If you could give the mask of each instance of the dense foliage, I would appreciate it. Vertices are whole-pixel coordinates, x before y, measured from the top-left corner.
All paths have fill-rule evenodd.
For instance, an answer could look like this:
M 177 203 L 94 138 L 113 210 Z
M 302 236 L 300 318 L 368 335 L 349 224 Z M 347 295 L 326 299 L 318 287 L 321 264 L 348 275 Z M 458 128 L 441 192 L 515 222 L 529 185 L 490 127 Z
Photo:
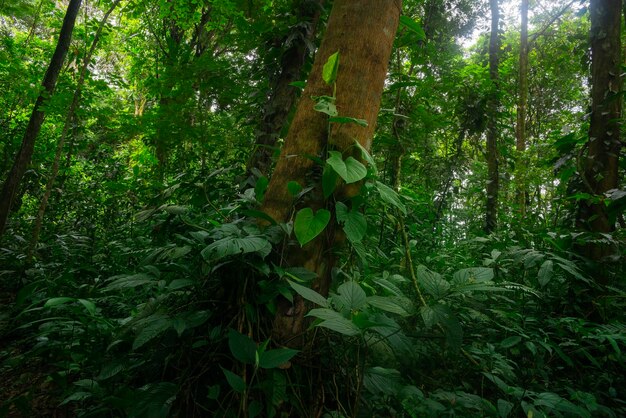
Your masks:
M 322 182 L 325 208 L 301 208 L 286 222 L 274 220 L 261 210 L 271 175 L 253 161 L 260 149 L 276 157 L 322 38 L 333 2 L 317 0 L 117 0 L 84 1 L 56 88 L 44 105 L 46 116 L 0 243 L 0 416 L 160 416 L 491 417 L 626 417 L 626 298 L 624 157 L 618 164 L 618 188 L 594 194 L 585 186 L 584 157 L 588 150 L 592 82 L 588 2 L 531 2 L 526 150 L 516 149 L 516 107 L 519 83 L 520 37 L 517 2 L 501 1 L 499 79 L 490 78 L 488 17 L 489 1 L 405 0 L 370 151 L 355 143 L 353 157 L 329 148 L 320 156 L 309 156 L 317 167 L 308 184 L 288 183 L 293 202 L 307 202 L 315 182 Z M 58 36 L 68 2 L 47 0 L 0 1 L 0 180 L 8 179 Z M 324 255 L 333 265 L 330 293 L 311 289 L 316 273 L 287 262 L 290 255 L 324 232 L 332 216 L 345 238 Z M 485 233 L 485 207 L 488 176 L 486 136 L 491 120 L 498 132 L 499 202 L 496 231 Z M 298 297 L 308 302 L 307 332 L 295 341 L 279 341 L 273 328 L 276 311 Z M 329 116 L 329 130 L 367 122 L 342 113 L 334 95 L 317 97 L 316 110 Z M 580 224 L 581 201 L 605 206 L 611 231 L 597 231 Z M 335 91 L 344 51 L 337 51 L 325 64 L 323 80 Z M 336 184 L 362 184 L 358 195 L 346 202 L 332 197 Z M 599 259 L 588 248 L 604 248 Z M 489 111 L 496 97 L 497 113 Z

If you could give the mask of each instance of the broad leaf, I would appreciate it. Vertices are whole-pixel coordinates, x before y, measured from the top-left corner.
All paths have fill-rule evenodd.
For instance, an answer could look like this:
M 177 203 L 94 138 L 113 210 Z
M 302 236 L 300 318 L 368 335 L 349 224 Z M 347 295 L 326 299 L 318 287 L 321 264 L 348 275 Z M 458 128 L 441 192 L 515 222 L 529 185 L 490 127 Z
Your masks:
M 263 258 L 271 252 L 271 245 L 266 238 L 259 236 L 249 236 L 244 238 L 234 237 L 227 237 L 214 242 L 203 249 L 201 253 L 202 257 L 207 261 L 212 262 L 230 256 L 238 254 L 257 253 Z
M 387 202 L 398 209 L 404 214 L 406 215 L 406 209 L 405 205 L 401 202 L 397 193 L 392 189 L 386 185 L 376 180 L 376 187 L 383 201 Z
M 228 335 L 228 344 L 232 354 L 238 360 L 245 364 L 255 364 L 256 360 L 257 346 L 255 342 L 247 336 L 242 334 L 231 328 Z
M 314 214 L 312 208 L 302 208 L 296 215 L 294 226 L 294 232 L 297 239 L 301 246 L 302 246 L 309 242 L 319 235 L 325 228 L 329 222 L 332 214 L 326 209 L 320 209 Z
M 551 279 L 553 274 L 553 261 L 547 259 L 541 266 L 538 272 L 538 282 L 542 287 L 547 285 Z
M 278 367 L 288 361 L 298 353 L 298 350 L 288 349 L 274 349 L 263 352 L 259 357 L 259 367 L 267 369 L 274 368 Z
M 367 298 L 365 293 L 363 289 L 356 282 L 352 281 L 348 281 L 340 285 L 338 289 L 337 288 L 338 295 L 333 298 L 335 300 L 339 302 L 343 307 L 352 311 L 361 309 L 366 303 Z
M 239 393 L 244 393 L 246 389 L 245 383 L 241 377 L 226 369 L 220 366 L 228 382 L 232 389 Z
M 316 317 L 322 319 L 322 322 L 318 324 L 318 326 L 327 328 L 347 336 L 354 336 L 360 334 L 360 329 L 351 321 L 347 319 L 337 312 L 330 309 L 318 308 L 310 311 L 307 315 Z
M 298 284 L 288 280 L 289 285 L 301 296 L 305 299 L 323 307 L 328 307 L 328 303 L 327 299 L 317 292 L 307 287 Z
M 325 82 L 330 85 L 336 81 L 339 63 L 339 51 L 337 51 L 328 58 L 326 63 L 324 64 L 322 73 L 322 77 Z
M 421 264 L 416 270 L 416 275 L 420 285 L 425 291 L 436 299 L 444 297 L 450 288 L 450 284 L 437 273 L 431 271 Z
M 453 274 L 453 281 L 458 284 L 469 282 L 474 283 L 478 283 L 491 281 L 494 277 L 494 272 L 492 268 L 480 267 L 475 267 L 471 268 L 467 268 L 459 270 Z
M 357 211 L 349 211 L 346 205 L 341 202 L 337 202 L 335 207 L 336 209 L 336 214 L 338 222 L 343 225 L 343 229 L 348 239 L 352 242 L 359 242 L 364 238 L 367 231 L 367 222 L 365 216 L 361 213 Z

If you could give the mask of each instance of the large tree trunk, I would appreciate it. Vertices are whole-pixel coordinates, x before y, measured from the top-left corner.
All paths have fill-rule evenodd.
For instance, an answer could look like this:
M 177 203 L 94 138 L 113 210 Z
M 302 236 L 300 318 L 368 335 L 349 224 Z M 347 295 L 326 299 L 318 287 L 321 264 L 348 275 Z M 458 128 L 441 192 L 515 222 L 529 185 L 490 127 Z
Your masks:
M 578 226 L 588 231 L 605 233 L 615 230 L 615 222 L 610 220 L 603 200 L 605 192 L 618 187 L 618 160 L 621 147 L 620 134 L 621 98 L 617 95 L 621 94 L 621 41 L 620 34 L 622 3 L 615 0 L 592 0 L 590 5 L 592 73 L 592 108 L 586 158 L 582 175 L 583 181 L 588 192 L 596 196 L 600 200 L 593 202 L 581 200 L 579 205 Z M 600 261 L 612 252 L 609 246 L 593 243 L 585 246 L 584 251 L 586 256 L 595 261 Z
M 355 140 L 368 150 L 371 145 L 389 60 L 401 10 L 401 0 L 336 0 L 331 12 L 325 37 L 317 53 L 309 79 L 298 105 L 264 200 L 263 210 L 277 221 L 285 222 L 290 220 L 295 209 L 293 199 L 287 188 L 289 181 L 295 181 L 304 187 L 314 186 L 305 199 L 300 199 L 298 208 L 306 206 L 316 210 L 326 205 L 321 188 L 321 169 L 310 157 L 325 159 L 327 145 L 342 152 L 345 158 L 350 154 L 358 157 L 354 144 Z M 329 273 L 333 263 L 332 248 L 335 243 L 334 219 L 322 234 L 301 248 L 296 247 L 289 249 L 287 263 L 305 267 L 319 275 L 312 286 L 323 295 L 328 293 L 330 282 Z M 369 123 L 367 127 L 352 124 L 334 125 L 329 139 L 327 115 L 314 110 L 313 96 L 333 95 L 332 88 L 324 83 L 321 70 L 331 54 L 340 51 L 339 69 L 336 85 L 336 104 L 340 115 L 363 119 Z M 279 306 L 274 325 L 275 341 L 285 344 L 295 342 L 304 330 L 305 305 L 301 299 L 296 298 L 294 306 Z M 360 184 L 352 184 L 335 191 L 336 200 L 344 200 L 358 193 Z
M 22 141 L 22 144 L 8 177 L 4 184 L 0 198 L 0 238 L 4 231 L 15 195 L 17 189 L 32 157 L 36 140 L 46 114 L 41 108 L 46 99 L 52 95 L 70 43 L 76 19 L 82 0 L 70 0 L 55 50 L 43 81 L 43 90 L 37 99 Z
M 30 261 L 38 243 L 44 215 L 47 207 L 48 201 L 58 174 L 61 156 L 69 129 L 74 117 L 75 112 L 79 104 L 83 85 L 85 80 L 88 67 L 100 38 L 103 29 L 110 15 L 120 2 L 122 0 L 115 0 L 100 21 L 90 48 L 84 58 L 83 61 L 73 98 L 67 113 L 61 135 L 58 142 L 51 172 L 47 181 L 45 191 L 40 202 L 28 251 L 27 259 Z
M 518 95 L 516 129 L 516 149 L 518 154 L 516 172 L 517 170 L 517 203 L 519 207 L 519 212 L 523 220 L 526 214 L 526 202 L 527 198 L 526 181 L 526 174 L 527 168 L 525 167 L 524 154 L 526 147 L 526 120 L 528 96 L 528 57 L 529 53 L 528 36 L 528 16 L 529 0 L 521 0 L 521 20 L 520 43 L 519 68 Z
M 498 133 L 497 130 L 497 115 L 499 110 L 498 73 L 500 45 L 499 38 L 499 7 L 498 0 L 490 0 L 490 4 L 492 17 L 489 51 L 489 74 L 493 84 L 488 106 L 489 112 L 487 131 L 487 147 L 486 147 L 488 171 L 488 177 L 486 189 L 487 196 L 486 213 L 485 232 L 489 234 L 495 230 L 497 226 L 497 220 L 499 180 L 497 140 Z
M 297 4 L 298 10 L 298 18 L 297 37 L 292 32 L 289 37 L 293 39 L 290 45 L 283 54 L 280 61 L 280 73 L 270 81 L 271 87 L 270 97 L 264 109 L 253 152 L 247 164 L 248 175 L 255 167 L 263 175 L 268 175 L 270 170 L 276 142 L 287 121 L 288 116 L 297 98 L 297 88 L 290 84 L 300 79 L 308 49 L 307 45 L 312 42 L 316 32 L 324 0 L 298 0 Z

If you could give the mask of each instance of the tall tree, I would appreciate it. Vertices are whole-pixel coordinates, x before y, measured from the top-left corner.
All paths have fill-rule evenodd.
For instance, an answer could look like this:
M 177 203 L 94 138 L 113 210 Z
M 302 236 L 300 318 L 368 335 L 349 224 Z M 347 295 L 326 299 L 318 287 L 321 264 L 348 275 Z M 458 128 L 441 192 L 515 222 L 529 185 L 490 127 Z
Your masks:
M 61 157 L 65 142 L 76 111 L 79 105 L 82 89 L 87 73 L 87 71 L 103 30 L 108 19 L 113 10 L 117 7 L 121 0 L 115 0 L 100 21 L 95 33 L 91 46 L 84 58 L 72 100 L 66 115 L 60 138 L 58 142 L 52 167 L 43 196 L 42 196 L 34 225 L 31 240 L 29 246 L 27 258 L 30 259 L 37 246 L 44 216 L 51 193 L 58 174 Z
M 297 98 L 297 88 L 291 84 L 300 79 L 307 54 L 316 32 L 324 0 L 296 0 L 298 25 L 281 41 L 286 44 L 286 49 L 280 58 L 280 66 L 279 73 L 270 80 L 270 97 L 263 109 L 263 113 L 255 142 L 255 148 L 247 164 L 247 168 L 249 172 L 254 168 L 258 169 L 262 175 L 268 175 L 271 164 L 276 142 L 285 125 L 289 114 Z
M 593 195 L 592 201 L 581 200 L 579 204 L 578 223 L 583 229 L 593 232 L 612 232 L 615 228 L 615 221 L 610 219 L 604 200 L 604 193 L 618 187 L 618 165 L 621 146 L 620 137 L 621 95 L 621 19 L 622 5 L 620 1 L 612 0 L 592 0 L 589 7 L 591 26 L 590 32 L 591 48 L 591 79 L 592 85 L 591 92 L 592 106 L 588 141 L 586 145 L 587 153 L 581 175 L 587 192 Z M 593 260 L 598 261 L 610 254 L 611 250 L 607 245 L 592 243 L 585 246 L 585 254 Z
M 41 105 L 51 96 L 55 88 L 57 80 L 70 44 L 73 30 L 82 0 L 70 0 L 64 19 L 57 44 L 43 81 L 43 90 L 36 100 L 30 119 L 23 137 L 22 144 L 11 170 L 4 184 L 0 198 L 0 237 L 3 234 L 14 198 L 19 185 L 33 154 L 36 140 L 44 120 L 45 112 Z
M 315 157 L 324 159 L 327 149 L 340 151 L 345 159 L 349 156 L 361 157 L 354 145 L 355 140 L 366 149 L 370 149 L 389 61 L 401 10 L 401 0 L 336 0 L 331 11 L 325 36 L 316 56 L 309 79 L 297 108 L 265 197 L 263 211 L 279 222 L 289 221 L 298 207 L 306 206 L 316 210 L 326 207 L 328 202 L 324 200 L 320 176 L 320 170 L 314 161 Z M 290 249 L 287 263 L 304 267 L 318 274 L 313 287 L 322 294 L 327 294 L 330 283 L 330 270 L 332 266 L 332 247 L 336 244 L 335 223 L 332 219 L 323 233 L 302 247 Z M 329 57 L 336 52 L 340 52 L 340 61 L 336 84 L 336 107 L 344 116 L 367 120 L 366 127 L 355 124 L 334 124 L 329 132 L 328 116 L 313 109 L 316 103 L 313 98 L 333 95 L 333 89 L 322 80 L 323 68 Z M 273 333 L 279 342 L 285 343 L 300 335 L 304 329 L 305 304 L 301 298 L 295 298 L 293 307 L 286 303 L 277 310 Z M 360 184 L 354 183 L 337 189 L 334 194 L 335 199 L 349 204 L 348 200 L 359 192 Z M 305 187 L 313 187 L 305 199 L 300 199 L 297 208 L 287 186 L 294 181 Z
M 528 58 L 529 54 L 528 33 L 528 18 L 529 0 L 521 0 L 521 15 L 520 46 L 519 62 L 518 95 L 516 122 L 516 149 L 518 153 L 518 165 L 517 170 L 518 174 L 517 185 L 517 201 L 521 218 L 525 217 L 526 211 L 526 191 L 524 171 L 526 167 L 520 166 L 524 164 L 523 155 L 526 149 L 526 122 L 528 95 Z
M 486 148 L 488 171 L 488 178 L 486 188 L 487 198 L 486 209 L 485 232 L 490 233 L 496 229 L 497 225 L 498 195 L 499 191 L 499 177 L 498 158 L 497 139 L 498 135 L 497 128 L 497 114 L 499 110 L 499 94 L 498 90 L 500 49 L 499 32 L 499 23 L 500 17 L 498 0 L 490 0 L 491 16 L 491 30 L 489 48 L 489 75 L 492 83 L 488 107 L 487 144 Z

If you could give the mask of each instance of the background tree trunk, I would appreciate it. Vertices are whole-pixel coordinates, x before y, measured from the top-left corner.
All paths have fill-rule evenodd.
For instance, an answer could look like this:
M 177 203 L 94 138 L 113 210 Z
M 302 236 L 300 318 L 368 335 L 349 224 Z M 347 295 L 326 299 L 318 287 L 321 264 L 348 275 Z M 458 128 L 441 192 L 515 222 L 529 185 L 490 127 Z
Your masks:
M 70 0 L 60 33 L 58 42 L 43 81 L 43 90 L 37 99 L 22 141 L 21 147 L 5 182 L 0 197 L 0 238 L 4 231 L 16 191 L 32 157 L 36 140 L 44 120 L 45 114 L 41 107 L 45 100 L 49 98 L 53 92 L 68 49 L 70 44 L 76 19 L 82 0 Z
M 485 233 L 493 233 L 497 226 L 497 217 L 499 185 L 498 153 L 497 146 L 497 115 L 499 110 L 498 73 L 500 47 L 499 36 L 499 4 L 498 0 L 490 0 L 490 5 L 492 18 L 489 51 L 489 74 L 493 84 L 488 106 L 487 147 L 486 147 L 488 171 L 488 177 L 486 189 L 487 195 Z
M 281 66 L 279 74 L 270 80 L 270 86 L 271 90 L 270 97 L 264 109 L 253 152 L 247 164 L 248 176 L 254 168 L 258 169 L 262 175 L 268 175 L 270 170 L 276 142 L 286 124 L 289 113 L 296 102 L 298 89 L 290 84 L 301 79 L 303 67 L 307 56 L 308 44 L 312 43 L 316 33 L 324 0 L 298 0 L 298 23 L 296 37 L 293 31 L 289 36 L 294 38 L 282 55 L 280 62 Z
M 528 58 L 529 54 L 528 37 L 528 16 L 529 0 L 521 0 L 521 19 L 520 42 L 518 93 L 516 128 L 516 150 L 518 154 L 516 172 L 517 170 L 517 202 L 522 220 L 526 214 L 526 202 L 527 198 L 526 181 L 526 173 L 527 169 L 524 154 L 526 150 L 526 120 L 528 96 Z
M 583 180 L 587 192 L 597 197 L 600 202 L 581 200 L 579 204 L 578 226 L 590 232 L 612 232 L 615 228 L 615 221 L 610 220 L 603 198 L 605 192 L 618 187 L 618 165 L 621 146 L 620 138 L 621 94 L 621 27 L 622 3 L 614 0 L 592 0 L 590 5 L 592 73 L 592 107 L 589 134 L 587 145 L 587 155 L 584 161 Z M 611 254 L 610 246 L 596 243 L 588 243 L 583 250 L 585 255 L 596 262 Z
M 397 29 L 401 8 L 401 0 L 336 0 L 331 12 L 325 37 L 316 56 L 310 76 L 296 111 L 274 172 L 265 195 L 263 210 L 278 222 L 286 222 L 290 220 L 295 209 L 308 206 L 315 210 L 326 206 L 321 187 L 321 168 L 310 157 L 325 159 L 327 145 L 344 153 L 344 158 L 350 153 L 358 157 L 354 144 L 355 139 L 366 149 L 370 147 L 378 113 L 392 47 Z M 332 218 L 330 223 L 322 234 L 301 248 L 295 247 L 288 250 L 286 264 L 305 267 L 319 275 L 312 286 L 323 295 L 328 293 L 330 282 L 329 273 L 333 263 L 332 248 L 335 242 L 334 223 Z M 313 96 L 333 95 L 332 88 L 323 82 L 322 69 L 331 54 L 340 51 L 338 78 L 336 83 L 337 109 L 342 116 L 364 119 L 368 124 L 367 128 L 353 124 L 334 125 L 329 139 L 327 115 L 314 110 Z M 275 341 L 286 344 L 303 334 L 306 310 L 303 300 L 296 298 L 293 306 L 286 304 L 278 307 L 274 327 Z M 296 208 L 287 187 L 289 181 L 296 181 L 303 187 L 313 187 L 304 200 L 300 199 Z M 336 199 L 345 199 L 358 193 L 360 184 L 352 184 L 335 192 Z

